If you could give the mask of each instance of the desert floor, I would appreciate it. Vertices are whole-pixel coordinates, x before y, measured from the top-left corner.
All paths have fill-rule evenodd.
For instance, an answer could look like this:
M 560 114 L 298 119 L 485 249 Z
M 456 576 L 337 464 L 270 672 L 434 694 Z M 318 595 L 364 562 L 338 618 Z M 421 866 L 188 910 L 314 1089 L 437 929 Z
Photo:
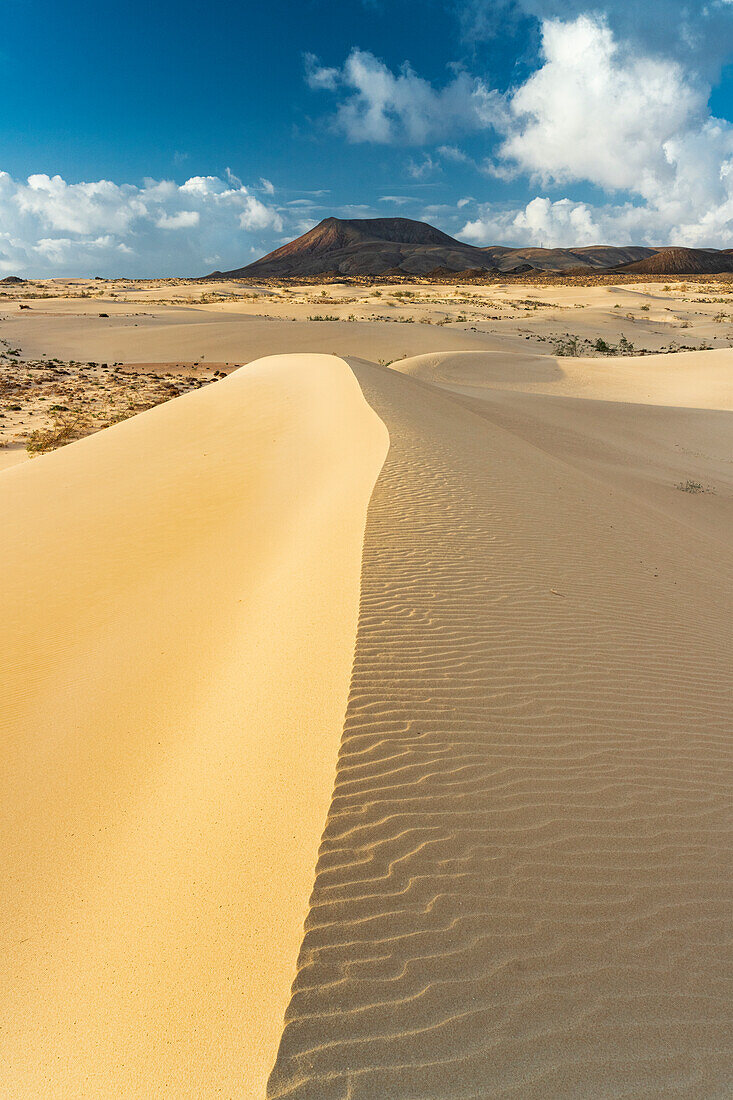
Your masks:
M 730 997 L 733 590 L 733 297 L 729 283 L 607 286 L 296 286 L 61 280 L 8 289 L 0 299 L 0 491 L 5 649 L 0 678 L 3 718 L 1 875 L 4 963 L 0 977 L 0 1096 L 15 1097 L 235 1097 L 298 1100 L 417 1100 L 726 1097 L 733 1074 Z

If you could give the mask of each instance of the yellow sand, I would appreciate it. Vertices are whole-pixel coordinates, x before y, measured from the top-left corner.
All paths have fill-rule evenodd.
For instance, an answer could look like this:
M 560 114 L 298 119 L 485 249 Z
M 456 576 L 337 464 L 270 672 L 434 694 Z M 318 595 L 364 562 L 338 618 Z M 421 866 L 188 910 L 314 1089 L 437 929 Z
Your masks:
M 549 395 L 667 406 L 733 411 L 733 350 L 717 349 L 712 351 L 605 358 L 559 357 L 484 351 L 474 352 L 433 353 L 415 356 L 394 365 L 403 373 L 460 392 L 480 396 L 488 389 L 501 389 Z
M 733 894 L 730 877 L 732 763 L 730 746 L 733 586 L 730 509 L 725 540 L 708 536 L 696 513 L 730 504 L 730 481 L 714 494 L 691 495 L 674 489 L 667 466 L 680 410 L 531 395 L 521 407 L 457 395 L 393 370 L 355 363 L 365 395 L 389 428 L 391 445 L 368 512 L 355 661 L 338 770 L 292 999 L 268 1093 L 270 1100 L 555 1100 L 610 1097 L 707 1100 L 728 1094 L 732 1075 L 728 956 Z M 651 385 L 643 360 L 636 363 L 639 394 Z M 641 488 L 629 482 L 626 464 L 637 465 Z M 725 417 L 730 442 L 732 414 L 703 411 L 704 418 Z M 595 415 L 578 421 L 581 405 L 595 406 Z M 640 490 L 656 481 L 651 500 Z
M 659 289 L 511 287 L 496 296 L 533 295 L 554 303 L 474 333 L 472 326 L 296 321 L 238 314 L 239 306 L 155 310 L 138 319 L 68 315 L 13 315 L 0 332 L 30 353 L 113 360 L 252 359 L 263 351 L 298 347 L 362 354 L 349 363 L 316 354 L 270 359 L 65 450 L 0 474 L 0 507 L 14 521 L 2 548 L 6 647 L 3 787 L 6 945 L 0 1085 L 10 1097 L 264 1097 L 268 1072 L 270 1100 L 575 1100 L 576 1096 L 700 1100 L 727 1095 L 733 1074 L 726 964 L 731 921 L 730 670 L 733 663 L 733 354 L 715 310 Z M 550 337 L 565 330 L 617 340 L 622 330 L 648 351 L 668 342 L 684 305 L 689 343 L 717 338 L 719 350 L 627 358 L 557 358 Z M 626 311 L 650 303 L 631 325 L 611 312 L 619 300 Z M 349 314 L 350 302 L 304 310 Z
M 387 448 L 387 435 L 343 361 L 314 355 L 276 358 L 252 364 L 225 381 L 2 474 L 2 619 L 6 641 L 2 673 L 2 965 L 0 1094 L 10 1097 L 262 1096 L 280 1034 L 333 778 L 353 652 L 366 505 Z

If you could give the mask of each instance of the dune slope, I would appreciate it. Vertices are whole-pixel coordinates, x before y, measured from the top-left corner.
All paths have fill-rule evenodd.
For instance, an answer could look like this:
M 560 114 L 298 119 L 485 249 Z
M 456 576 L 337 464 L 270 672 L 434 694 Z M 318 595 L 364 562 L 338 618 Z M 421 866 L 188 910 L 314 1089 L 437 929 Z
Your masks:
M 0 678 L 2 706 L 2 884 L 3 962 L 1 981 L 0 1093 L 15 1097 L 261 1096 L 276 1053 L 328 802 L 346 702 L 357 617 L 362 539 L 367 502 L 388 446 L 387 431 L 366 403 L 347 364 L 330 356 L 301 355 L 262 360 L 209 387 L 1 475 L 2 615 L 7 641 Z
M 480 351 L 436 352 L 412 356 L 395 364 L 395 368 L 415 378 L 474 396 L 482 396 L 486 390 L 496 388 L 548 395 L 678 407 L 733 411 L 733 349 L 607 358 L 558 357 L 533 354 L 508 354 L 504 351 Z
M 717 1097 L 726 1092 L 733 1067 L 725 948 L 731 911 L 730 714 L 732 556 L 728 549 L 510 431 L 448 393 L 393 372 L 360 363 L 355 369 L 368 400 L 389 428 L 391 448 L 369 505 L 355 659 L 339 765 L 284 1034 L 267 1093 L 274 1100 L 464 1100 L 468 1098 Z

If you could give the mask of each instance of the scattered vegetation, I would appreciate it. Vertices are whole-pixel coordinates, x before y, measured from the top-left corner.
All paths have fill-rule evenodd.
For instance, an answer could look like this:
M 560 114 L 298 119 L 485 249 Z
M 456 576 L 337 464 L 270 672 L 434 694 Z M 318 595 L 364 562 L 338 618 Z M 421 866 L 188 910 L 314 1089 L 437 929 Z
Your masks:
M 26 444 L 26 449 L 30 455 L 43 454 L 68 444 L 84 437 L 92 431 L 93 423 L 89 413 L 80 407 L 72 410 L 65 406 L 56 405 L 51 408 L 59 411 L 50 426 L 34 430 L 29 433 Z
M 566 333 L 560 336 L 552 338 L 553 353 L 559 357 L 578 357 L 587 355 L 593 351 L 605 356 L 623 356 L 632 355 L 636 352 L 634 345 L 622 333 L 617 344 L 610 344 L 604 339 L 599 337 L 594 341 L 587 338 L 582 338 L 575 334 Z
M 709 492 L 714 492 L 710 487 L 704 487 L 701 483 L 689 479 L 684 482 L 678 483 L 675 487 L 679 490 L 687 493 L 694 494 Z
M 0 448 L 23 447 L 32 455 L 44 454 L 182 394 L 225 376 L 224 371 L 193 372 L 191 367 L 181 365 L 177 373 L 169 371 L 164 374 L 109 363 L 62 361 L 58 359 L 24 360 L 17 357 L 20 349 L 13 348 L 12 356 L 8 350 L 0 351 Z M 0 341 L 7 348 L 8 341 Z

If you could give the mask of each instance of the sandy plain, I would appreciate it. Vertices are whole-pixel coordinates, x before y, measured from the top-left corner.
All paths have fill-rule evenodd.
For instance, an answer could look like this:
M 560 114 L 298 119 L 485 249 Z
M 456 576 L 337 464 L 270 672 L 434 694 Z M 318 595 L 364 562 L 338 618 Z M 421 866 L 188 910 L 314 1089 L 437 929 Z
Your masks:
M 0 301 L 3 533 L 3 907 L 8 964 L 3 973 L 3 1096 L 236 1096 L 324 1100 L 724 1096 L 730 1084 L 731 740 L 733 637 L 733 303 L 730 284 L 707 282 L 612 286 L 266 285 L 62 281 L 14 289 Z M 72 417 L 76 442 L 29 459 L 26 443 Z

